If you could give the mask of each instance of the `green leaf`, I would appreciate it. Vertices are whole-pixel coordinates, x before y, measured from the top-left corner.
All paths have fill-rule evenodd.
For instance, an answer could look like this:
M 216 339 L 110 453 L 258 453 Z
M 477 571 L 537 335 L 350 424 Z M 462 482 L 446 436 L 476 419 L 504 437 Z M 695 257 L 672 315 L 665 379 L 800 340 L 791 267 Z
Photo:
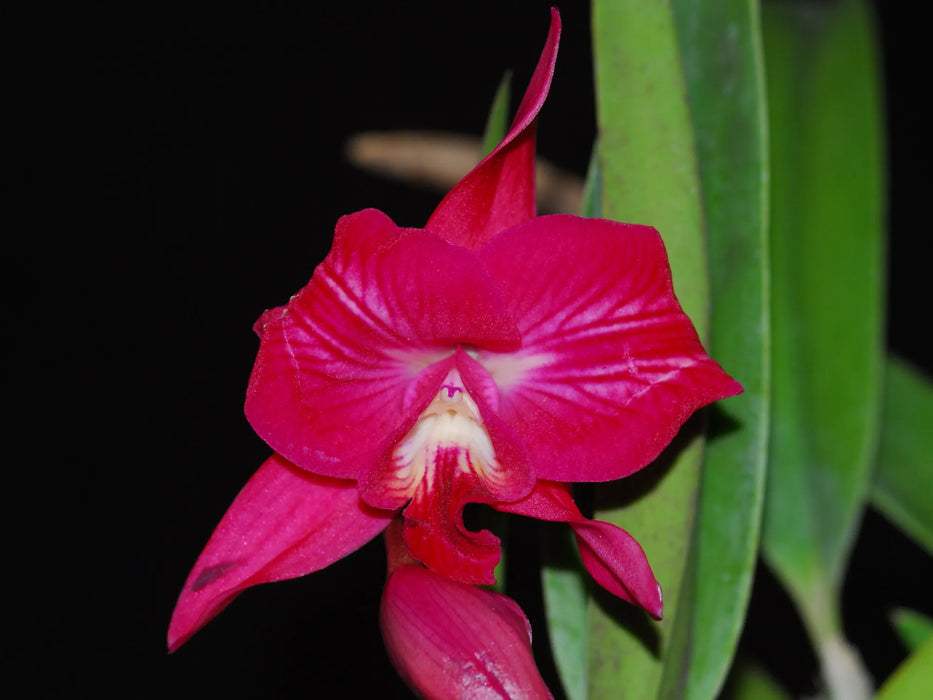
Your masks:
M 900 638 L 908 649 L 915 650 L 933 637 L 933 619 L 916 611 L 904 608 L 897 608 L 891 615 L 891 620 Z
M 687 626 L 688 641 L 682 661 L 669 660 L 664 695 L 679 698 L 715 698 L 726 676 L 742 630 L 757 558 L 767 450 L 770 394 L 767 211 L 768 183 L 766 112 L 758 1 L 728 0 L 714 3 L 675 0 L 673 5 L 699 158 L 709 253 L 712 316 L 708 348 L 712 356 L 744 386 L 744 394 L 714 407 L 711 413 L 711 434 L 704 458 L 695 539 L 695 586 L 692 615 L 680 614 L 676 624 Z
M 790 700 L 791 696 L 763 669 L 755 664 L 739 662 L 735 667 L 722 694 L 722 700 Z
M 545 563 L 542 573 L 542 584 L 549 639 L 556 667 L 558 671 L 568 700 L 586 700 L 588 691 L 587 684 L 587 630 L 588 580 L 579 557 L 572 531 L 565 524 L 547 526 L 542 529 L 542 558 Z
M 880 447 L 871 495 L 873 505 L 929 552 L 933 554 L 933 499 L 929 498 L 933 490 L 933 385 L 915 369 L 897 358 L 889 357 L 886 365 Z
M 768 83 L 772 186 L 771 233 L 773 364 L 772 426 L 762 544 L 766 558 L 800 609 L 830 682 L 834 663 L 849 664 L 838 620 L 838 592 L 867 492 L 878 436 L 883 334 L 883 168 L 878 59 L 869 12 L 864 1 L 847 1 L 817 4 L 785 3 L 766 4 L 763 9 L 764 42 Z
M 703 338 L 707 335 L 709 297 L 700 189 L 694 143 L 673 18 L 668 4 L 641 0 L 595 0 L 592 21 L 594 39 L 600 172 L 602 177 L 602 215 L 611 219 L 655 226 L 662 235 L 670 257 L 675 291 Z M 598 487 L 596 517 L 625 528 L 642 544 L 664 591 L 665 619 L 659 623 L 650 622 L 640 611 L 608 596 L 598 596 L 589 609 L 590 695 L 597 698 L 617 697 L 623 688 L 627 698 L 656 698 L 661 684 L 665 658 L 686 638 L 674 639 L 672 630 L 680 608 L 680 591 L 689 552 L 702 453 L 702 424 L 694 419 L 656 463 L 631 478 Z
M 507 133 L 509 125 L 511 72 L 507 71 L 504 75 L 497 89 L 488 115 L 483 137 L 483 156 L 487 155 L 500 143 Z
M 930 639 L 904 662 L 900 666 L 878 692 L 875 700 L 927 700 L 933 687 L 933 639 Z
M 602 199 L 603 195 L 602 176 L 599 160 L 599 148 L 598 142 L 594 146 L 591 156 L 584 185 L 580 215 L 589 218 L 602 218 Z

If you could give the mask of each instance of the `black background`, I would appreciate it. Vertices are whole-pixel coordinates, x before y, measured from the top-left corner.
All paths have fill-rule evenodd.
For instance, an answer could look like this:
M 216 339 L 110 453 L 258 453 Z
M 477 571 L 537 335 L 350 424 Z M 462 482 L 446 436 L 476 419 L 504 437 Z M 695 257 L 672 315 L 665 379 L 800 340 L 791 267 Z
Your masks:
M 258 343 L 250 328 L 263 309 L 283 303 L 304 284 L 328 248 L 338 216 L 372 205 L 388 213 L 399 225 L 422 226 L 439 196 L 356 171 L 342 158 L 345 139 L 361 130 L 415 128 L 479 133 L 503 70 L 514 69 L 517 87 L 528 80 L 547 32 L 549 2 L 478 3 L 220 3 L 79 5 L 4 9 L 8 184 L 8 221 L 0 271 L 6 289 L 2 327 L 7 408 L 5 515 L 8 626 L 2 660 L 29 683 L 32 697 L 325 697 L 408 697 L 385 656 L 376 620 L 385 564 L 380 541 L 312 577 L 251 590 L 172 657 L 165 653 L 164 637 L 172 606 L 190 567 L 227 505 L 269 451 L 243 419 L 241 402 Z M 931 370 L 925 345 L 930 113 L 918 95 L 929 66 L 924 35 L 903 3 L 879 3 L 890 141 L 889 346 Z M 929 558 L 876 515 L 869 515 L 852 563 L 859 576 L 846 590 L 848 633 L 865 648 L 876 674 L 886 675 L 904 654 L 884 622 L 889 606 L 903 604 L 933 612 L 924 593 L 932 572 Z M 553 89 L 539 121 L 539 153 L 582 174 L 594 135 L 588 11 L 585 2 L 561 5 L 564 32 Z M 752 605 L 748 650 L 789 676 L 797 691 L 809 690 L 814 671 L 788 604 L 764 571 Z M 530 580 L 521 602 L 532 617 L 539 609 Z M 535 646 L 546 646 L 540 622 Z

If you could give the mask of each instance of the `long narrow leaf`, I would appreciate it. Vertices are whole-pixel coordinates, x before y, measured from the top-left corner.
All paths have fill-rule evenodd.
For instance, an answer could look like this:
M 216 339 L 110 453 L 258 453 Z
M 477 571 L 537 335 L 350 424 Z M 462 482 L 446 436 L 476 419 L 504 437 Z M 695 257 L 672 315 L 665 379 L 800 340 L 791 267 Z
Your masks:
M 851 674 L 853 660 L 842 638 L 838 616 L 840 584 L 867 493 L 877 443 L 883 334 L 882 155 L 878 59 L 866 2 L 846 0 L 827 4 L 778 3 L 767 5 L 763 16 L 770 116 L 772 179 L 771 250 L 772 254 L 773 410 L 763 537 L 765 556 L 800 609 L 823 664 L 824 678 L 831 685 Z
M 710 259 L 711 321 L 709 349 L 714 357 L 744 385 L 744 393 L 712 411 L 711 434 L 704 458 L 696 530 L 696 572 L 689 641 L 684 658 L 666 669 L 665 696 L 680 698 L 715 698 L 726 677 L 744 621 L 757 556 L 766 459 L 770 395 L 767 207 L 768 181 L 766 110 L 758 3 L 752 0 L 726 0 L 714 3 L 674 0 L 673 4 L 699 158 Z M 682 613 L 679 624 L 689 619 Z
M 709 299 L 702 212 L 695 149 L 673 19 L 668 4 L 641 0 L 595 0 L 593 8 L 593 21 L 603 216 L 617 220 L 654 225 L 662 234 L 671 260 L 675 290 L 685 310 L 705 337 Z M 618 697 L 623 688 L 626 698 L 655 698 L 659 692 L 665 659 L 687 636 L 675 640 L 672 633 L 680 605 L 680 593 L 690 545 L 702 447 L 700 424 L 693 422 L 658 462 L 632 478 L 598 488 L 596 516 L 626 528 L 640 541 L 664 590 L 665 620 L 655 624 L 633 609 L 601 597 L 589 608 L 590 695 L 597 698 Z

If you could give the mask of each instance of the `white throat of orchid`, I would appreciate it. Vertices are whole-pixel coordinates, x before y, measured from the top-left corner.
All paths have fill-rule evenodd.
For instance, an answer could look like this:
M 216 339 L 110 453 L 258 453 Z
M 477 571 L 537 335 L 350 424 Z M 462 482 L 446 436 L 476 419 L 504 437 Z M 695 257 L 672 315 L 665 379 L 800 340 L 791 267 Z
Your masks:
M 437 477 L 452 481 L 457 471 L 474 474 L 482 480 L 493 478 L 499 466 L 490 437 L 484 425 L 476 403 L 464 387 L 458 371 L 454 369 L 448 374 L 435 397 L 424 410 L 411 430 L 397 445 L 392 455 L 392 468 L 399 487 L 411 499 L 420 488 L 433 492 Z

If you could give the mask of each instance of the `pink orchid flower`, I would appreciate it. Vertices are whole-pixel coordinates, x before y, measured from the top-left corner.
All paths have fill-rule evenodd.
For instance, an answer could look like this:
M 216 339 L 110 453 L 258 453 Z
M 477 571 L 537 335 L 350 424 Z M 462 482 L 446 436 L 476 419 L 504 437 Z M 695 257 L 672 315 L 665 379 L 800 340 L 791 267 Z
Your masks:
M 705 352 L 675 297 L 664 245 L 654 228 L 564 215 L 535 217 L 534 162 L 535 120 L 550 87 L 560 32 L 559 15 L 554 11 L 546 45 L 506 139 L 444 198 L 423 229 L 398 227 L 382 212 L 364 209 L 337 222 L 333 248 L 306 285 L 285 306 L 265 312 L 255 326 L 262 341 L 247 392 L 246 416 L 256 431 L 275 451 L 243 489 L 217 527 L 184 586 L 169 628 L 169 648 L 176 649 L 247 587 L 319 571 L 366 543 L 395 521 L 409 564 L 393 569 L 383 601 L 383 629 L 396 665 L 412 678 L 403 660 L 412 625 L 398 611 L 422 589 L 468 614 L 479 609 L 503 631 L 520 627 L 511 605 L 485 592 L 466 593 L 472 584 L 492 584 L 501 546 L 493 533 L 468 531 L 461 516 L 467 503 L 483 503 L 499 511 L 570 524 L 586 568 L 603 587 L 661 617 L 661 592 L 640 546 L 625 530 L 583 517 L 573 501 L 568 483 L 615 480 L 633 473 L 655 459 L 694 410 L 742 390 Z M 524 661 L 512 671 L 524 678 Z

